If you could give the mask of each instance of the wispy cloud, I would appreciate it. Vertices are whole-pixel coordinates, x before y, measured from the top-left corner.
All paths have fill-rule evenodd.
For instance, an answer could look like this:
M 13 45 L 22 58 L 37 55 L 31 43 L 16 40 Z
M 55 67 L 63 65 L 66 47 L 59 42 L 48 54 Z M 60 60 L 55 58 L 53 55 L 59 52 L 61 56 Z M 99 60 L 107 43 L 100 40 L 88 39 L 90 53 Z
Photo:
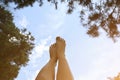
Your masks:
M 26 28 L 29 24 L 29 22 L 26 17 L 26 16 L 23 15 L 21 20 L 17 23 L 19 23 L 19 25 L 22 25 L 20 26 Z
M 30 55 L 30 64 L 34 66 L 31 67 L 36 68 L 40 65 L 39 64 L 37 60 L 41 58 L 44 53 L 44 52 L 49 50 L 49 44 L 48 43 L 50 39 L 51 41 L 51 36 L 49 36 L 45 39 L 43 39 L 39 42 L 41 43 L 38 43 L 35 47 L 33 51 L 33 53 L 34 54 Z M 30 79 L 28 76 L 28 80 L 35 80 L 35 78 L 37 75 L 39 71 L 39 67 L 38 69 L 34 70 L 34 74 L 30 76 L 32 77 Z
M 36 44 L 35 49 L 34 47 L 32 55 L 30 55 L 30 59 L 33 65 L 34 64 L 36 63 L 38 58 L 42 58 L 41 57 L 44 53 L 44 52 L 49 50 L 49 45 L 47 45 L 48 41 L 51 40 L 51 36 L 50 36 L 45 39 L 43 39 L 39 42 L 41 43 Z
M 100 51 L 100 52 L 98 51 L 99 56 L 96 57 L 92 63 L 91 61 L 91 66 L 86 75 L 80 75 L 78 79 L 75 80 L 109 80 L 106 78 L 110 77 L 113 77 L 117 75 L 118 73 L 119 71 L 120 73 L 120 60 L 119 56 L 120 56 L 119 52 L 119 48 L 118 44 L 117 47 L 115 44 L 111 46 L 111 45 L 108 44 L 108 46 L 106 46 L 105 50 Z
M 39 63 L 41 62 L 39 62 L 42 56 L 45 52 L 46 51 L 50 50 L 49 49 L 49 41 L 51 40 L 51 36 L 49 36 L 46 38 L 39 41 L 41 42 L 37 44 L 33 50 L 33 53 L 29 56 L 30 60 L 27 66 L 26 67 L 22 67 L 16 80 L 22 80 L 22 79 L 24 75 L 24 79 L 27 80 L 35 80 L 35 78 L 37 75 L 40 69 L 41 64 Z
M 63 5 L 58 9 L 60 10 L 54 11 L 54 14 L 52 9 L 48 10 L 50 11 L 45 12 L 44 16 L 45 20 L 43 18 L 43 22 L 40 24 L 39 24 L 37 28 L 40 30 L 38 31 L 42 33 L 39 34 L 42 36 L 44 35 L 44 36 L 52 34 L 51 35 L 54 33 L 56 33 L 56 34 L 61 31 L 61 27 L 62 28 L 65 21 L 66 12 L 65 14 L 66 10 L 65 9 L 65 5 Z
M 59 8 L 59 10 L 54 13 L 51 12 L 49 15 L 46 16 L 48 17 L 48 21 L 49 23 L 48 24 L 51 25 L 51 27 L 56 30 L 63 26 L 62 26 L 64 24 L 65 21 L 64 22 L 66 14 L 65 12 L 66 12 L 66 7 L 65 7 L 66 5 L 61 5 L 61 7 Z M 51 23 L 52 20 L 52 23 Z M 49 21 L 50 21 L 50 22 Z

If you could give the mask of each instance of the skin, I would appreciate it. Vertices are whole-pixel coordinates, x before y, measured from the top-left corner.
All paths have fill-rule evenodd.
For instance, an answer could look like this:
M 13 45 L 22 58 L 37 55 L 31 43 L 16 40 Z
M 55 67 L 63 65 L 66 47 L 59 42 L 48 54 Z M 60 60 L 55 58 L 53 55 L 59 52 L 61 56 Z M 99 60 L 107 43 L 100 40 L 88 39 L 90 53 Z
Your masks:
M 57 78 L 56 80 L 74 80 L 71 72 L 67 61 L 65 57 L 65 47 L 66 45 L 65 40 L 59 37 L 57 37 L 56 40 L 56 45 L 57 53 L 58 61 L 58 65 Z
M 50 54 L 50 59 L 48 63 L 44 66 L 38 74 L 35 80 L 55 80 L 55 69 L 56 63 L 58 60 L 58 69 L 57 73 L 56 80 L 74 80 L 71 72 L 69 66 L 65 57 L 65 47 L 66 45 L 65 40 L 59 37 L 56 38 L 56 43 L 55 43 L 52 45 L 51 45 L 49 50 Z
M 51 46 L 49 50 L 50 54 L 50 59 L 48 63 L 44 66 L 38 74 L 35 80 L 55 80 L 55 68 L 57 59 L 56 52 L 56 45 L 55 44 L 51 45 Z

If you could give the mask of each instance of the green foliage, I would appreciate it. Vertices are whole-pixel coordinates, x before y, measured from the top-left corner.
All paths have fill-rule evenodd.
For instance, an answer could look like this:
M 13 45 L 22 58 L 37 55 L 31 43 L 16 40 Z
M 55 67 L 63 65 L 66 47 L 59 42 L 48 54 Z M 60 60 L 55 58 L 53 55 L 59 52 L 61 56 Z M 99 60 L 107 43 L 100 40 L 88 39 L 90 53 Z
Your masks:
M 34 3 L 37 2 L 41 5 L 40 6 L 44 3 L 43 2 L 42 0 L 1 0 L 1 4 L 2 3 L 6 5 L 8 5 L 10 3 L 15 3 L 16 5 L 16 7 L 17 9 L 29 6 L 33 6 Z
M 31 54 L 31 51 L 34 46 L 33 41 L 34 39 L 29 32 L 26 32 L 26 30 L 19 30 L 15 25 L 13 22 L 13 17 L 10 12 L 1 6 L 0 7 L 0 72 L 1 72 L 0 76 L 0 80 L 12 80 L 17 77 L 17 76 L 19 72 L 19 70 L 21 66 L 25 66 L 29 60 L 29 54 Z
M 66 2 L 68 5 L 68 9 L 67 13 L 70 14 L 74 11 L 75 8 L 80 7 L 81 7 L 80 12 L 80 19 L 83 25 L 83 26 L 87 27 L 88 31 L 87 34 L 93 37 L 98 37 L 100 32 L 99 31 L 101 28 L 104 32 L 105 30 L 106 35 L 115 41 L 116 39 L 116 38 L 120 37 L 120 31 L 118 30 L 118 26 L 116 25 L 120 24 L 120 0 L 99 0 L 96 2 L 92 0 L 46 0 L 49 2 L 54 4 L 56 9 L 58 8 L 58 3 Z M 40 6 L 44 3 L 44 0 L 2 0 L 1 2 L 6 5 L 7 5 L 12 2 L 16 4 L 16 7 L 14 8 L 22 8 L 28 6 L 33 6 L 34 3 L 37 2 L 41 5 Z M 96 28 L 92 26 L 96 26 L 97 28 L 98 29 L 94 29 L 92 28 Z M 76 5 L 77 3 L 77 7 Z M 93 34 L 92 32 L 93 30 Z
M 1 75 L 0 76 L 0 80 L 10 80 L 16 77 L 21 66 L 26 65 L 27 61 L 29 60 L 28 57 L 32 48 L 33 48 L 33 43 L 31 42 L 35 39 L 30 35 L 32 34 L 28 33 L 26 35 L 26 30 L 20 30 L 14 25 L 13 20 L 11 13 L 0 6 L 0 66 L 0 71 L 4 73 Z M 49 2 L 54 4 L 56 9 L 61 6 L 58 6 L 58 3 L 61 3 L 66 2 L 68 5 L 68 9 L 66 12 L 71 15 L 75 8 L 81 7 L 80 8 L 80 21 L 83 25 L 83 26 L 87 28 L 87 34 L 93 37 L 98 37 L 100 34 L 99 30 L 101 29 L 105 32 L 107 36 L 115 41 L 116 39 L 120 37 L 119 25 L 120 23 L 120 0 L 97 0 L 97 2 L 94 1 L 96 0 L 46 0 Z M 44 0 L 0 0 L 0 3 L 2 3 L 2 5 L 7 5 L 7 6 L 11 3 L 15 3 L 16 5 L 15 9 L 23 8 L 29 6 L 34 6 L 32 5 L 36 2 L 38 2 L 41 7 L 44 2 Z M 5 75 L 9 75 L 12 77 L 7 76 Z
M 105 30 L 106 35 L 110 38 L 114 40 L 112 41 L 116 41 L 116 38 L 120 37 L 120 32 L 118 28 L 119 27 L 118 24 L 120 24 L 120 0 L 99 0 L 95 2 L 96 1 L 90 0 L 67 0 L 67 1 L 65 0 L 61 0 L 61 2 L 65 2 L 66 1 L 68 4 L 68 9 L 67 13 L 71 14 L 74 10 L 75 8 L 80 7 L 81 7 L 80 12 L 80 19 L 83 25 L 83 26 L 87 27 L 88 31 L 87 30 L 87 34 L 93 37 L 98 37 L 100 34 L 99 30 L 102 29 L 104 32 Z M 48 0 L 55 3 L 54 4 L 59 2 L 59 0 Z M 77 3 L 77 7 L 76 5 Z

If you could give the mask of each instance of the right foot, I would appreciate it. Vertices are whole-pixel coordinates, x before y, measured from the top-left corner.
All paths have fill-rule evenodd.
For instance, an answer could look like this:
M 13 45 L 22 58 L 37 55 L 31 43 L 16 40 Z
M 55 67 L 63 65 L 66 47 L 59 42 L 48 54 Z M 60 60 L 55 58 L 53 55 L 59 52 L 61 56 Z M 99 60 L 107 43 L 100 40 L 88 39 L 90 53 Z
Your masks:
M 65 40 L 59 37 L 56 37 L 56 43 L 57 53 L 58 59 L 60 57 L 64 57 L 65 55 L 65 49 L 66 43 L 65 45 Z

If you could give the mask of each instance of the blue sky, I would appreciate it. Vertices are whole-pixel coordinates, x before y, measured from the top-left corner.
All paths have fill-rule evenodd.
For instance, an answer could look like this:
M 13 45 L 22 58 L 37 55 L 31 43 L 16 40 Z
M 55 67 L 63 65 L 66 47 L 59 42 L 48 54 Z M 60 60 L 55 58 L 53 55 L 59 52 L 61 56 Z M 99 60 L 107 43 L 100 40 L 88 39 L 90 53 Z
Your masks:
M 19 28 L 27 28 L 32 34 L 35 38 L 35 47 L 32 52 L 34 52 L 30 56 L 30 61 L 29 61 L 27 66 L 26 67 L 22 67 L 16 80 L 35 80 L 35 78 L 37 74 L 44 65 L 48 62 L 49 58 L 49 47 L 53 42 L 54 44 L 56 36 L 60 36 L 66 40 L 66 45 L 67 43 L 66 50 L 66 56 L 71 70 L 73 74 L 75 80 L 107 80 L 107 77 L 113 77 L 117 75 L 120 70 L 120 57 L 119 59 L 120 53 L 119 55 L 120 49 L 120 41 L 117 41 L 115 44 L 111 39 L 107 38 L 102 30 L 100 30 L 101 34 L 102 35 L 98 38 L 93 38 L 89 37 L 86 33 L 86 28 L 82 26 L 79 17 L 79 10 L 76 9 L 71 15 L 66 14 L 66 9 L 67 11 L 66 5 L 59 5 L 58 10 L 55 10 L 54 5 L 50 4 L 45 4 L 41 7 L 40 8 L 36 2 L 33 7 L 28 7 L 23 9 L 17 10 L 13 12 L 15 17 L 14 21 Z

